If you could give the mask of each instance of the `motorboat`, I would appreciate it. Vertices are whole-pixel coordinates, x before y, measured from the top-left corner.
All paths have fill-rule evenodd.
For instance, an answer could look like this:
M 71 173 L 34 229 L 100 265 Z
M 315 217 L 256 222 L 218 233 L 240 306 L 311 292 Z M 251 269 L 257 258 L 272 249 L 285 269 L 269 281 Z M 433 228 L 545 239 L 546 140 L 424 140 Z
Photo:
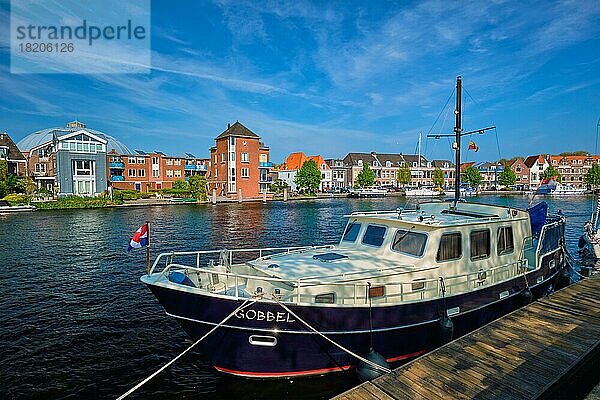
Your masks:
M 548 214 L 548 204 L 542 202 L 526 210 L 515 208 L 461 201 L 458 181 L 453 201 L 418 203 L 415 208 L 386 211 L 354 212 L 349 215 L 339 242 L 317 246 L 251 249 L 224 249 L 161 253 L 141 278 L 162 305 L 169 316 L 177 320 L 212 366 L 223 373 L 252 378 L 288 378 L 341 372 L 370 363 L 385 369 L 387 363 L 402 362 L 418 356 L 452 339 L 472 331 L 554 290 L 560 283 L 560 277 L 569 266 L 564 247 L 565 216 Z M 456 172 L 459 177 L 461 135 L 484 132 L 492 127 L 469 132 L 463 132 L 460 116 L 461 80 L 457 77 Z
M 193 341 L 201 338 L 217 325 L 220 333 L 207 336 L 198 346 L 214 368 L 224 373 L 254 378 L 286 378 L 340 372 L 356 367 L 359 362 L 352 354 L 365 356 L 373 349 L 389 362 L 403 361 L 417 356 L 444 343 L 446 318 L 452 321 L 452 337 L 463 335 L 544 295 L 554 288 L 561 270 L 568 267 L 563 248 L 565 217 L 547 215 L 547 205 L 542 203 L 528 211 L 514 208 L 461 202 L 454 203 L 432 202 L 419 205 L 417 209 L 351 213 L 341 239 L 337 244 L 309 247 L 170 252 L 159 254 L 147 275 L 141 277 L 169 315 L 176 319 Z M 223 324 L 223 320 L 233 312 L 233 317 Z
M 561 183 L 555 180 L 549 180 L 541 184 L 536 191 L 537 195 L 567 196 L 577 196 L 584 195 L 587 189 L 583 188 L 577 188 L 571 185 Z
M 366 188 L 352 189 L 348 194 L 347 197 L 354 198 L 379 198 L 387 196 L 387 191 L 383 189 L 373 188 L 370 187 Z
M 435 190 L 434 188 L 430 187 L 422 187 L 420 188 L 413 188 L 405 189 L 405 195 L 409 197 L 430 197 L 439 196 L 444 194 L 444 192 L 440 190 Z
M 12 206 L 5 200 L 0 200 L 0 213 L 7 213 L 24 212 L 28 212 L 35 211 L 36 207 L 32 205 L 26 205 Z
M 580 251 L 585 258 L 600 259 L 600 232 L 598 228 L 598 223 L 600 212 L 600 196 L 596 196 L 596 205 L 590 220 L 585 223 L 583 229 L 583 234 L 580 238 L 578 244 Z

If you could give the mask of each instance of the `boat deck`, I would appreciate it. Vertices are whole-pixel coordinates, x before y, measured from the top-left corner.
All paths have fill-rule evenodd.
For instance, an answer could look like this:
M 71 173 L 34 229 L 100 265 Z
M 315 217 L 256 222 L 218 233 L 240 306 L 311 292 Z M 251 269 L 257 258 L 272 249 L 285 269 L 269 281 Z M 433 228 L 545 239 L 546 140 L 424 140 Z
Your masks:
M 516 399 L 571 398 L 582 388 L 581 379 L 594 386 L 600 377 L 598 366 L 600 359 L 600 314 L 598 299 L 600 292 L 600 275 L 577 283 L 503 317 L 467 335 L 421 357 L 397 369 L 392 373 L 363 384 L 336 397 L 336 400 L 425 398 L 430 399 Z

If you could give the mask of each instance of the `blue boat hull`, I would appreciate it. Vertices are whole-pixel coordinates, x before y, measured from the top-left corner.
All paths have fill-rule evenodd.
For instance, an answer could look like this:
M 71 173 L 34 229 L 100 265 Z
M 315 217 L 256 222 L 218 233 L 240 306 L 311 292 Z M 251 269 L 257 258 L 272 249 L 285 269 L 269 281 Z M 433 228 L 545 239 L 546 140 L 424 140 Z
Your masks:
M 299 306 L 287 305 L 294 313 L 334 341 L 360 355 L 368 354 L 371 345 L 391 363 L 412 358 L 441 345 L 443 336 L 439 322 L 445 311 L 459 308 L 459 313 L 451 317 L 454 325 L 454 338 L 472 331 L 528 303 L 530 299 L 523 295 L 527 287 L 524 276 L 506 282 L 447 298 L 396 305 L 376 306 L 372 307 L 373 335 L 369 331 L 369 307 Z M 356 359 L 308 329 L 276 303 L 256 302 L 239 312 L 199 344 L 200 350 L 217 370 L 234 375 L 261 378 L 278 378 L 313 375 L 344 371 L 357 365 Z M 244 300 L 198 294 L 150 284 L 149 287 L 168 313 L 177 319 L 188 335 L 194 340 L 201 337 L 242 304 Z M 567 267 L 565 258 L 559 249 L 542 259 L 541 268 L 527 274 L 527 283 L 535 300 L 555 289 L 560 270 Z M 268 337 L 269 342 L 251 343 L 251 338 Z

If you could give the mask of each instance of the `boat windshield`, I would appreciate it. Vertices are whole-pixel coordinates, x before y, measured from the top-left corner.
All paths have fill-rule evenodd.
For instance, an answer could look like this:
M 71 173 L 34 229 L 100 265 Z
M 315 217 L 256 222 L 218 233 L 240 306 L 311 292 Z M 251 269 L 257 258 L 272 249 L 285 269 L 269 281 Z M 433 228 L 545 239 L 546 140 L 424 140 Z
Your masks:
M 356 222 L 352 222 L 347 226 L 343 236 L 342 241 L 347 242 L 355 242 L 358 236 L 359 232 L 361 228 L 361 224 Z

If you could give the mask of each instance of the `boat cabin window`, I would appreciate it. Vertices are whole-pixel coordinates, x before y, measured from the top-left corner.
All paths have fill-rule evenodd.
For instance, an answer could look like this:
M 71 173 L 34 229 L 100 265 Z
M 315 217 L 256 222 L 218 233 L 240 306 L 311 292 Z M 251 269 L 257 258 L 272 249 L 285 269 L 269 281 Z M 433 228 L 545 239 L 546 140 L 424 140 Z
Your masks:
M 481 230 L 475 230 L 470 233 L 470 242 L 471 260 L 478 260 L 486 258 L 490 256 L 490 229 L 483 229 Z
M 462 236 L 460 232 L 451 233 L 443 234 L 440 240 L 440 243 L 436 257 L 436 261 L 440 262 L 459 259 L 462 255 Z
M 356 222 L 351 222 L 353 223 L 348 224 L 344 233 L 342 240 L 346 242 L 353 242 L 357 239 L 359 232 L 361 228 L 361 224 Z
M 414 232 L 402 229 L 398 229 L 395 234 L 392 244 L 392 250 L 395 251 L 408 254 L 413 256 L 420 257 L 423 255 L 427 239 L 427 235 L 422 233 Z
M 498 230 L 497 255 L 509 254 L 514 251 L 514 247 L 513 234 L 512 227 L 500 227 Z
M 371 246 L 380 247 L 383 243 L 387 229 L 388 228 L 384 226 L 374 225 L 368 225 L 362 238 L 362 243 Z

